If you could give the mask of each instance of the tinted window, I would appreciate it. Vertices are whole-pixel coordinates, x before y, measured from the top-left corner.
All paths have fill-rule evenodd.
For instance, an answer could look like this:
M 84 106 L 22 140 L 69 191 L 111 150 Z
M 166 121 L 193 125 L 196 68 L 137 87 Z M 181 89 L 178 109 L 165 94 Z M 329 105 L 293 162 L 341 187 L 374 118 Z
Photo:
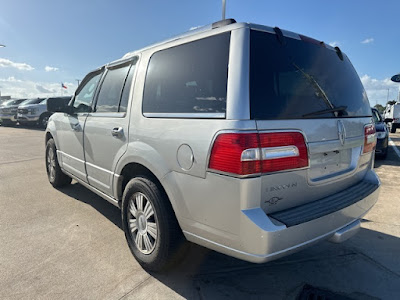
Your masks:
M 375 123 L 383 122 L 381 117 L 378 111 L 374 110 L 372 110 L 372 115 Z
M 97 100 L 96 108 L 96 112 L 118 112 L 119 103 L 120 103 L 122 89 L 129 69 L 130 65 L 126 65 L 123 67 L 109 69 L 102 84 Z
M 150 60 L 147 72 L 143 100 L 143 113 L 225 113 L 226 109 L 226 100 L 228 65 L 230 33 L 226 33 L 207 38 L 168 49 L 155 53 Z
M 126 112 L 129 98 L 129 94 L 133 76 L 134 74 L 136 65 L 132 65 L 129 71 L 129 73 L 124 86 L 123 92 L 121 98 L 119 110 L 121 112 Z
M 22 103 L 23 105 L 32 104 L 37 104 L 41 103 L 44 99 L 42 98 L 39 98 L 35 99 L 31 99 L 27 100 Z
M 89 78 L 84 85 L 79 87 L 80 89 L 76 95 L 74 100 L 73 107 L 74 107 L 76 112 L 90 112 L 91 110 L 91 106 L 95 91 L 98 83 L 100 79 L 102 73 L 94 73 L 96 74 L 91 74 Z
M 90 112 L 92 107 L 92 103 L 94 95 L 94 93 L 96 90 L 97 84 L 98 84 L 102 73 L 97 73 L 93 74 L 90 74 L 88 78 L 83 80 L 87 82 L 82 86 L 81 84 L 79 87 L 80 89 L 78 93 L 76 94 L 75 99 L 73 105 L 75 109 L 75 112 Z
M 341 61 L 336 52 L 322 46 L 300 40 L 285 38 L 286 44 L 282 46 L 274 34 L 256 31 L 251 31 L 250 64 L 250 106 L 252 119 L 295 119 L 308 117 L 317 118 L 330 118 L 335 117 L 334 113 L 317 114 L 313 115 L 312 113 L 334 107 L 345 107 L 344 111 L 337 114 L 344 117 L 371 116 L 371 111 L 366 94 L 358 76 L 345 54 Z

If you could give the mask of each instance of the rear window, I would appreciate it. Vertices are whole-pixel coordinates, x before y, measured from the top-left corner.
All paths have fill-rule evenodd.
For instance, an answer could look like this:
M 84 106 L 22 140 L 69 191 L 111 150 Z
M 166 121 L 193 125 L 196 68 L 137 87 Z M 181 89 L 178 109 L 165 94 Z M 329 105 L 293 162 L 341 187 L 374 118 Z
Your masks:
M 252 119 L 292 119 L 311 118 L 356 117 L 371 116 L 371 111 L 368 99 L 359 77 L 347 57 L 343 54 L 343 62 L 338 56 L 336 52 L 316 44 L 290 38 L 285 38 L 286 45 L 281 45 L 275 34 L 251 30 L 250 59 L 250 110 Z M 343 108 L 337 113 L 329 112 L 321 113 L 321 111 L 339 107 Z
M 179 116 L 175 114 L 193 114 L 197 115 L 202 114 L 208 114 L 211 118 L 213 113 L 216 117 L 225 116 L 227 87 L 228 66 L 230 33 L 224 33 L 157 52 L 151 58 L 148 67 L 143 98 L 143 112 L 145 116 L 157 116 L 152 114 L 168 113 L 172 117 Z

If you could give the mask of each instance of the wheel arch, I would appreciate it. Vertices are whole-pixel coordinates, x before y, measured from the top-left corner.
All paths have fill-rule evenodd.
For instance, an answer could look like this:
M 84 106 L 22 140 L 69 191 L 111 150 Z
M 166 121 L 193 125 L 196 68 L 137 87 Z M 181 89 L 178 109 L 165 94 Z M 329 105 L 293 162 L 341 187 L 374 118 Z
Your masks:
M 160 188 L 163 193 L 167 194 L 163 186 L 160 181 L 154 173 L 148 168 L 142 164 L 135 162 L 129 162 L 122 168 L 118 182 L 117 187 L 117 197 L 119 202 L 121 202 L 123 193 L 125 188 L 127 184 L 131 179 L 135 177 L 144 176 L 151 180 Z
M 116 190 L 115 196 L 117 196 L 118 202 L 120 208 L 122 203 L 122 198 L 124 190 L 129 181 L 133 178 L 142 176 L 147 178 L 153 181 L 160 190 L 165 196 L 171 206 L 177 220 L 181 227 L 182 225 L 179 220 L 178 215 L 180 215 L 180 211 L 175 202 L 170 190 L 165 186 L 166 182 L 162 182 L 162 177 L 160 180 L 151 169 L 140 163 L 136 162 L 130 162 L 125 164 L 119 176 L 117 183 L 114 187 Z
M 53 136 L 48 130 L 45 135 L 45 145 L 47 145 L 48 140 L 52 138 L 53 139 L 55 138 Z

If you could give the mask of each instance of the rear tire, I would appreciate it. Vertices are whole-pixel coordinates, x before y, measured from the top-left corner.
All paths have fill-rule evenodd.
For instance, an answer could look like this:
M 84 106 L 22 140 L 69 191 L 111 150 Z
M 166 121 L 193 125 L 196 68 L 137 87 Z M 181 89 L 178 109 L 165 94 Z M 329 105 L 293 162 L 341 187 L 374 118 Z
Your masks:
M 390 124 L 390 131 L 391 133 L 395 133 L 396 131 L 396 126 L 394 126 L 391 122 Z
M 67 174 L 63 173 L 58 163 L 57 154 L 55 143 L 52 138 L 47 141 L 46 147 L 46 169 L 49 181 L 51 185 L 55 188 L 63 187 L 71 183 L 72 179 Z
M 149 179 L 144 177 L 137 177 L 130 180 L 125 188 L 122 200 L 122 223 L 128 245 L 133 255 L 143 268 L 150 271 L 161 271 L 167 269 L 175 264 L 185 251 L 187 245 L 175 216 L 173 209 L 165 192 Z

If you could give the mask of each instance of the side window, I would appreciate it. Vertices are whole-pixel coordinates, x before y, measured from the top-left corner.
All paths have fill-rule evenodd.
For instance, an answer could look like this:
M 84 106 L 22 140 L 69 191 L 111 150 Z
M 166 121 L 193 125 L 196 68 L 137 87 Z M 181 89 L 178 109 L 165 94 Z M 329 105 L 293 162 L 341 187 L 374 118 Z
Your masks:
M 124 88 L 122 94 L 120 103 L 119 112 L 126 112 L 129 99 L 129 95 L 132 82 L 133 76 L 135 72 L 136 66 L 136 60 L 133 65 L 131 67 L 129 71 L 128 76 L 125 82 Z
M 125 64 L 124 66 L 115 68 L 109 69 L 102 84 L 97 100 L 95 111 L 98 112 L 118 112 L 121 95 L 122 91 L 130 66 Z
M 226 111 L 226 103 L 228 68 L 230 33 L 228 32 L 181 45 L 154 53 L 150 60 L 147 71 L 143 99 L 143 113 L 187 113 L 191 114 L 208 113 L 215 113 L 224 114 Z
M 95 73 L 78 92 L 75 97 L 74 103 L 73 104 L 74 110 L 76 113 L 85 112 L 90 112 L 93 99 L 96 88 L 99 81 L 102 73 Z
M 374 122 L 374 123 L 378 123 L 380 120 L 379 115 L 378 117 L 378 112 L 374 110 L 372 110 L 372 114 Z

